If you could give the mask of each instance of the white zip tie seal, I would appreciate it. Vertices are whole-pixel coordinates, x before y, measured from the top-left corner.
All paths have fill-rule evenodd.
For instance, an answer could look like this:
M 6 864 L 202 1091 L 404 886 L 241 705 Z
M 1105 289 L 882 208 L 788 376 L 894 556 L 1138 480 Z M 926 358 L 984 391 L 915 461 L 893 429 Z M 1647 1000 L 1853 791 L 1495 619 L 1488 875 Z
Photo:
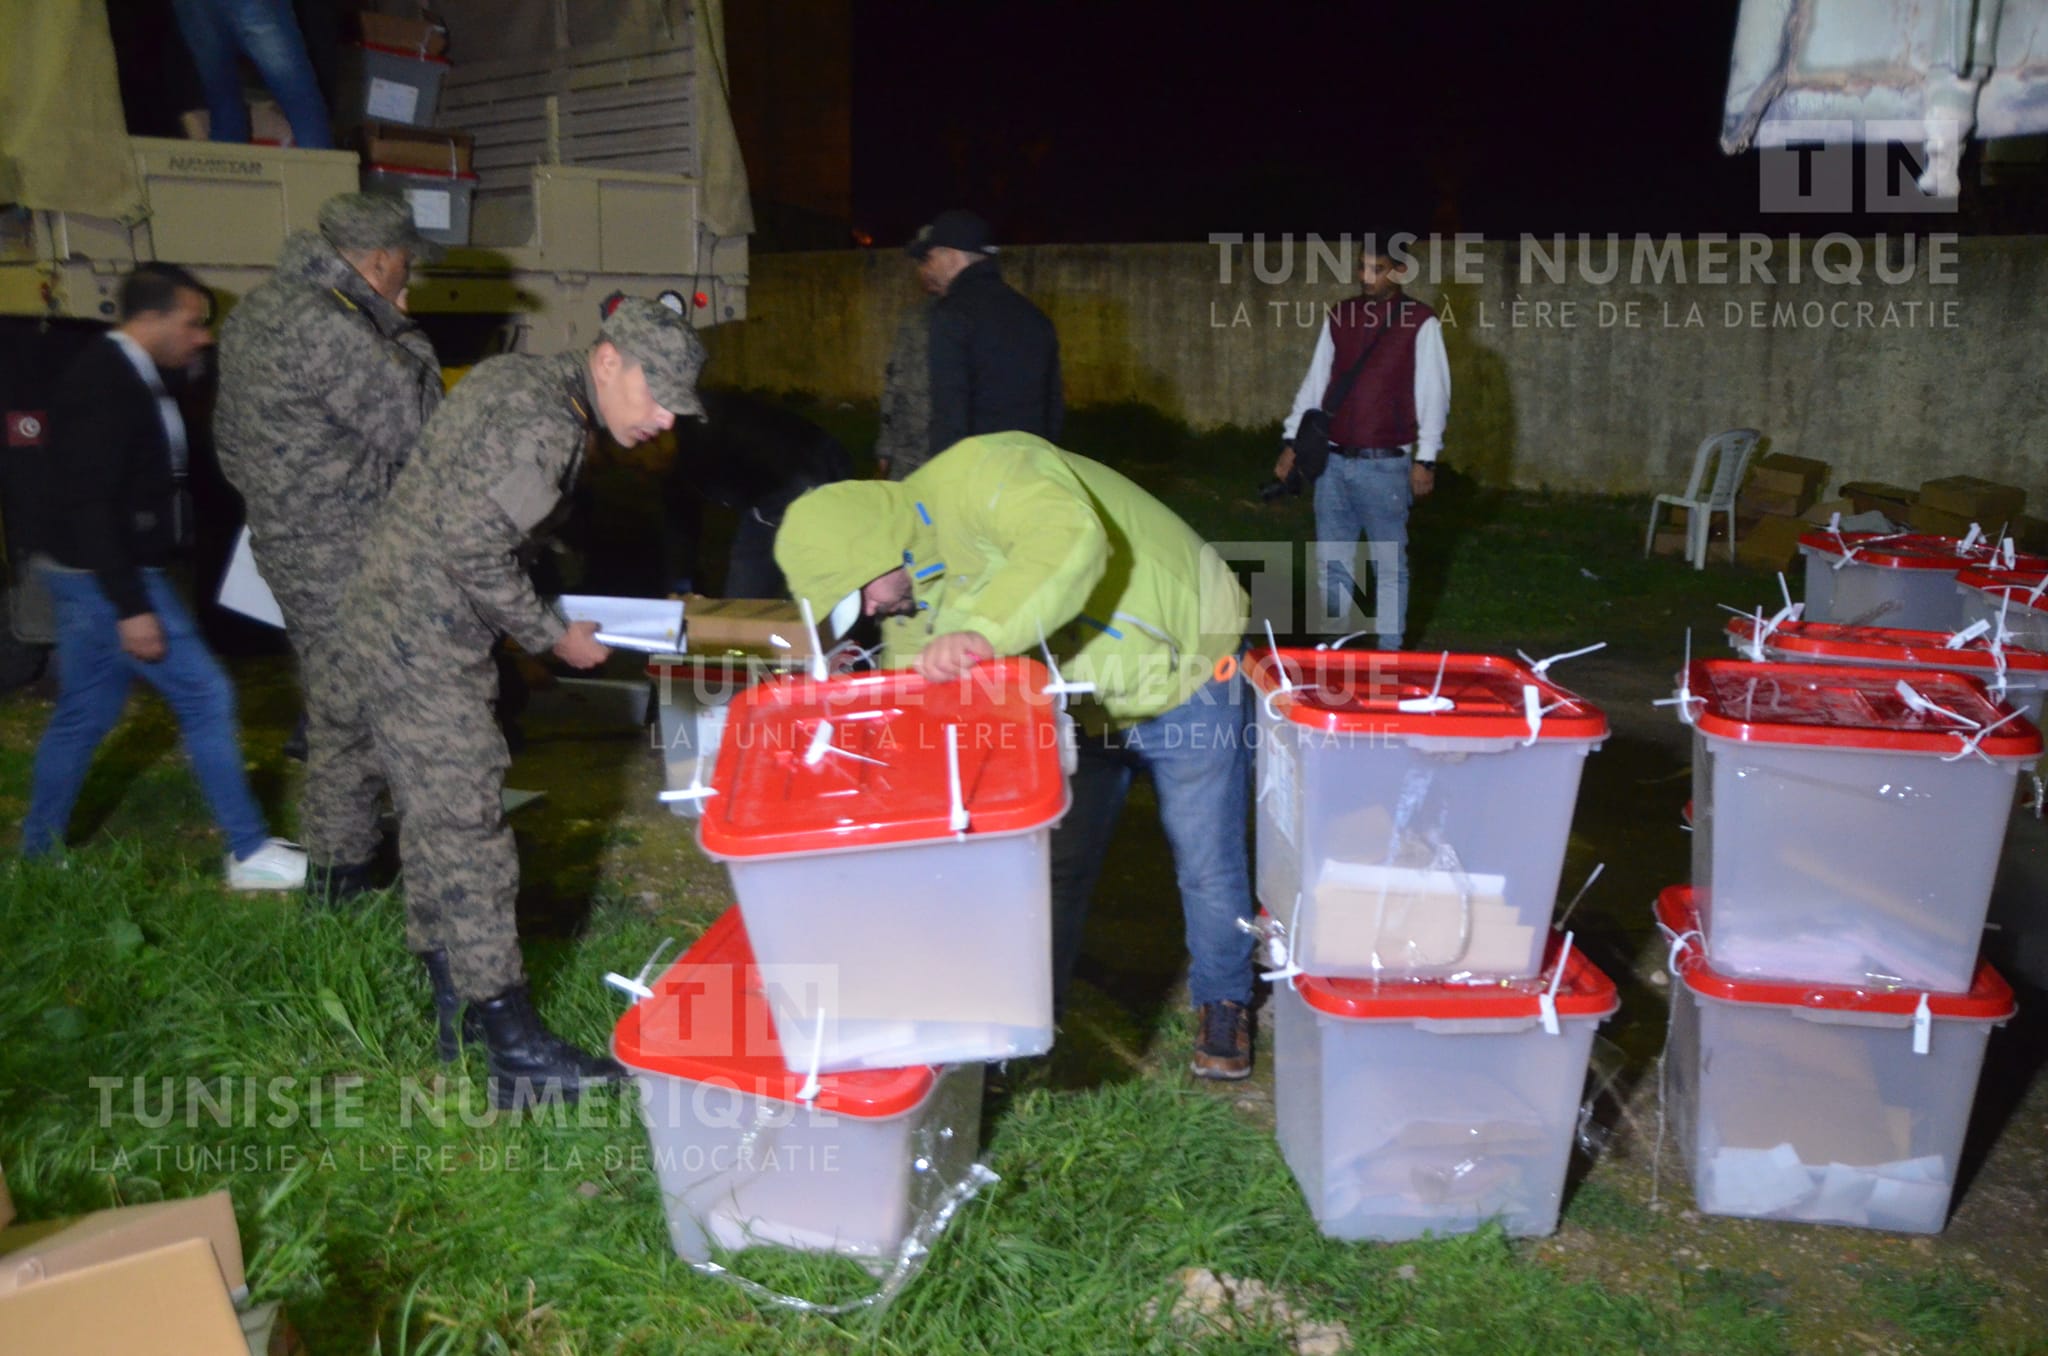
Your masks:
M 1913 1017 L 1913 1032 L 1912 1049 L 1917 1056 L 1930 1054 L 1931 1044 L 1932 1015 L 1928 996 L 1924 991 L 1919 997 Z
M 947 749 L 947 760 L 950 798 L 949 829 L 956 835 L 964 835 L 970 826 L 970 815 L 965 805 L 959 765 L 958 744 L 958 725 L 950 723 L 946 727 Z
M 1562 1031 L 1556 1008 L 1556 995 L 1566 970 L 1574 939 L 1574 933 L 1566 932 L 1556 966 L 1550 982 L 1544 993 L 1539 996 L 1539 1011 L 1543 1028 L 1547 1034 L 1554 1036 L 1561 1035 Z

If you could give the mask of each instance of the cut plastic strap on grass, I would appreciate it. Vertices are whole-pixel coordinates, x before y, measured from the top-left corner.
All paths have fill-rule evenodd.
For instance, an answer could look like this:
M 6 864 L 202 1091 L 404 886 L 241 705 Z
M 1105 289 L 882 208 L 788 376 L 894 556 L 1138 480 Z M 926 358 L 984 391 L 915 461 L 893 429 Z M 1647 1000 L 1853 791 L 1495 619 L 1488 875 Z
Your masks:
M 965 835 L 970 825 L 970 816 L 965 804 L 959 765 L 957 724 L 949 723 L 946 727 L 947 751 L 947 762 L 950 800 L 949 827 L 955 835 Z
M 1544 993 L 1539 996 L 1539 1013 L 1545 1033 L 1555 1036 L 1563 1034 L 1557 1012 L 1555 998 L 1566 970 L 1574 939 L 1574 933 L 1566 932 L 1555 969 L 1550 982 Z
M 1931 1044 L 1932 1017 L 1928 994 L 1922 992 L 1919 997 L 1913 1017 L 1913 1026 L 1912 1049 L 1917 1056 L 1930 1054 Z
M 761 1303 L 792 1311 L 828 1317 L 844 1315 L 884 1306 L 894 1299 L 922 1270 L 934 1245 L 959 1209 L 987 1187 L 1001 1180 L 996 1173 L 980 1163 L 972 1164 L 961 1180 L 948 1188 L 931 1210 L 923 1216 L 900 1246 L 892 1267 L 876 1291 L 857 1300 L 836 1304 L 822 1304 L 773 1290 L 711 1261 L 690 1263 L 692 1271 L 730 1284 Z
M 2044 811 L 2048 811 L 2048 779 L 2037 773 L 2028 773 L 2034 788 L 2029 807 L 2037 820 L 2044 818 Z

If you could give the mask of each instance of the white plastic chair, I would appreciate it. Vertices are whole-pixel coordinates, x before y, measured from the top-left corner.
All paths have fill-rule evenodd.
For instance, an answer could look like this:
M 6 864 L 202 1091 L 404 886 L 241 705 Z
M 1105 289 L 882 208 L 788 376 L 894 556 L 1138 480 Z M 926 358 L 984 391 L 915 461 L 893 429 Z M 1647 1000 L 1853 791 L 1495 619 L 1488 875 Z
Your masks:
M 1686 556 L 1696 569 L 1704 569 L 1713 513 L 1727 513 L 1730 561 L 1735 561 L 1735 499 L 1750 460 L 1761 438 L 1758 430 L 1745 428 L 1724 431 L 1704 439 L 1696 451 L 1688 486 L 1682 495 L 1660 494 L 1653 499 L 1643 554 L 1650 555 L 1663 506 L 1684 507 L 1688 512 L 1688 540 Z M 1703 496 L 1702 488 L 1707 482 L 1711 465 L 1711 487 Z

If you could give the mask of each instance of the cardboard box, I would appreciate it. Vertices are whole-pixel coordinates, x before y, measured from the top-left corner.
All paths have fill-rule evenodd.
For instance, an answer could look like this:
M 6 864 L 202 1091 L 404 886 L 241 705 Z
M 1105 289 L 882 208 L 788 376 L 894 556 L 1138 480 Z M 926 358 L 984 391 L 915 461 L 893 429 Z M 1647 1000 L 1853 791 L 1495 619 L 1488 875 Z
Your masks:
M 1658 529 L 1652 540 L 1653 555 L 1684 557 L 1687 547 L 1687 531 L 1691 510 L 1681 507 L 1667 506 L 1663 517 L 1659 519 Z M 1725 552 L 1729 526 L 1727 514 L 1723 511 L 1709 515 L 1708 538 L 1711 550 L 1717 545 Z M 1738 538 L 1742 532 L 1738 518 Z
M 189 1238 L 163 1246 L 109 1258 L 34 1283 L 0 1298 L 0 1342 L 10 1352 L 48 1356 L 245 1356 L 250 1347 L 221 1279 L 215 1250 L 204 1238 Z
M 1830 522 L 1834 514 L 1839 513 L 1845 520 L 1858 513 L 1851 499 L 1841 498 L 1832 500 L 1823 500 L 1815 503 L 1798 516 L 1807 523 L 1825 526 Z
M 1916 503 L 1907 511 L 1906 522 L 1913 531 L 1949 537 L 1961 538 L 1967 534 L 1973 522 L 1981 524 L 1980 520 L 1935 508 L 1924 503 Z M 1988 535 L 1998 529 L 1995 522 L 1984 534 Z
M 686 651 L 691 654 L 715 654 L 729 649 L 782 655 L 791 658 L 807 658 L 817 651 L 816 636 L 804 626 L 798 604 L 781 600 L 714 599 L 695 595 L 685 595 L 684 624 Z M 775 644 L 775 638 L 786 642 L 786 646 Z
M 422 56 L 442 56 L 446 53 L 448 32 L 445 26 L 417 18 L 407 18 L 366 11 L 356 14 L 356 36 L 365 44 L 410 52 Z
M 365 161 L 371 165 L 448 174 L 467 174 L 472 172 L 474 138 L 468 133 L 441 130 L 373 120 L 366 122 L 352 134 L 353 141 L 362 151 Z
M 1745 489 L 1737 500 L 1738 517 L 1761 518 L 1767 516 L 1797 517 L 1810 507 L 1810 501 L 1803 494 L 1751 489 Z
M 2017 519 L 2024 513 L 2027 496 L 2023 488 L 1999 483 L 1972 476 L 1960 475 L 1923 482 L 1917 501 L 1931 510 L 1956 516 L 1982 524 L 1987 534 L 1997 532 L 2001 526 Z
M 2009 530 L 2019 549 L 2035 554 L 2048 555 L 2048 520 L 2022 515 Z
M 1896 521 L 1905 522 L 1909 509 L 1918 499 L 1918 492 L 1909 488 L 1881 482 L 1851 482 L 1841 486 L 1841 494 L 1850 499 L 1858 513 L 1877 511 Z
M 63 1276 L 127 1256 L 197 1239 L 207 1245 L 215 1262 L 215 1277 L 223 1296 L 240 1296 L 245 1289 L 241 1246 L 228 1193 L 221 1191 L 204 1196 L 104 1210 L 74 1219 L 15 1225 L 0 1233 L 0 1307 L 9 1297 Z M 0 1332 L 7 1326 L 0 1318 Z
M 1752 568 L 1787 572 L 1799 559 L 1798 538 L 1810 528 L 1810 524 L 1800 518 L 1789 515 L 1771 515 L 1758 520 L 1738 541 L 1736 551 L 1737 562 Z
M 1794 502 L 1790 508 L 1769 510 L 1795 516 L 1804 511 L 1819 498 L 1825 487 L 1829 469 L 1828 464 L 1814 459 L 1774 453 L 1757 460 L 1752 466 L 1744 487 L 1745 494 L 1781 496 Z

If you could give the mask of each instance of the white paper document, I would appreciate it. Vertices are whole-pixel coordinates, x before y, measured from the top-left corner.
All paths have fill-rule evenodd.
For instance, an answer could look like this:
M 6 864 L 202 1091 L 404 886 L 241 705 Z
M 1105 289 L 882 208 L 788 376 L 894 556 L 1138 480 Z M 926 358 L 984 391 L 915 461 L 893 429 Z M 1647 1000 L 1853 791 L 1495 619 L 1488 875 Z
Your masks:
M 372 76 L 367 94 L 365 108 L 369 117 L 408 124 L 412 124 L 417 117 L 420 89 L 416 86 Z
M 406 189 L 404 193 L 411 210 L 416 229 L 424 231 L 452 229 L 452 196 L 449 190 L 433 189 Z
M 680 653 L 683 645 L 683 602 L 679 599 L 661 599 L 574 595 L 562 595 L 557 601 L 565 617 L 572 621 L 594 621 L 598 623 L 597 641 L 608 646 L 650 653 Z
M 245 526 L 238 536 L 217 596 L 219 606 L 274 627 L 283 628 L 285 623 L 279 606 L 271 590 L 260 574 L 253 558 L 249 528 Z

